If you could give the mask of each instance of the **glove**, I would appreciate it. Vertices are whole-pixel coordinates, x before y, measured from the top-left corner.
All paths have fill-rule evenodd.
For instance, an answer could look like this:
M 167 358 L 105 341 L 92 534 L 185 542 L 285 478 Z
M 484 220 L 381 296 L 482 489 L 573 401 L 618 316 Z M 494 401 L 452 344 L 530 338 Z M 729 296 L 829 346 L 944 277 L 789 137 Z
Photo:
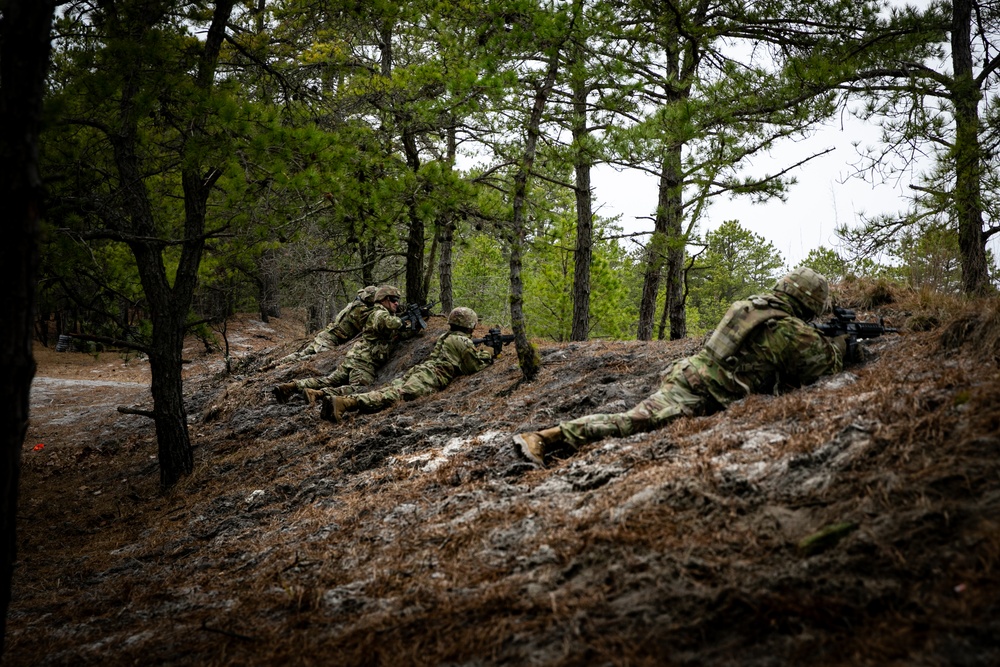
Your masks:
M 848 341 L 850 336 L 846 334 L 844 335 L 837 336 L 831 339 L 831 343 L 837 348 L 841 357 L 846 363 L 847 359 Z
M 832 342 L 840 352 L 844 365 L 863 362 L 867 356 L 865 350 L 852 335 L 846 334 L 832 338 Z

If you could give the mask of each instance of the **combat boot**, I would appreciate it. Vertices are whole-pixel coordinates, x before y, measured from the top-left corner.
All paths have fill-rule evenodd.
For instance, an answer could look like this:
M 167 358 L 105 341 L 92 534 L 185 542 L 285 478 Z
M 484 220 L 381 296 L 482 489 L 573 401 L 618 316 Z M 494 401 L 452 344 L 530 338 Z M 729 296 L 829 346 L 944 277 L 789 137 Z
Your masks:
M 308 388 L 302 389 L 302 391 L 310 407 L 315 406 L 316 402 L 324 400 L 326 394 L 320 390 Z
M 294 382 L 285 383 L 279 384 L 272 388 L 272 393 L 278 403 L 284 404 L 288 402 L 291 397 L 298 391 L 298 385 Z
M 545 455 L 548 448 L 563 441 L 561 430 L 556 426 L 542 431 L 517 434 L 513 437 L 514 443 L 519 446 L 520 451 L 525 458 L 541 467 L 545 466 Z
M 358 399 L 353 396 L 335 396 L 332 402 L 332 415 L 334 422 L 341 423 L 344 417 L 347 412 L 358 410 Z

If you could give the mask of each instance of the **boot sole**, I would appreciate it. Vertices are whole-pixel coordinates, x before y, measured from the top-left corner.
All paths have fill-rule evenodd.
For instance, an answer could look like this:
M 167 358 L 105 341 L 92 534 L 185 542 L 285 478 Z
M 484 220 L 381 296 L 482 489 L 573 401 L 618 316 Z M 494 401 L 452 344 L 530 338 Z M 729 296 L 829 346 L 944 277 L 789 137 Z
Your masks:
M 530 449 L 527 442 L 521 434 L 515 434 L 513 438 L 514 443 L 518 445 L 521 453 L 526 459 L 540 467 L 544 467 L 544 463 L 543 460 L 533 453 Z

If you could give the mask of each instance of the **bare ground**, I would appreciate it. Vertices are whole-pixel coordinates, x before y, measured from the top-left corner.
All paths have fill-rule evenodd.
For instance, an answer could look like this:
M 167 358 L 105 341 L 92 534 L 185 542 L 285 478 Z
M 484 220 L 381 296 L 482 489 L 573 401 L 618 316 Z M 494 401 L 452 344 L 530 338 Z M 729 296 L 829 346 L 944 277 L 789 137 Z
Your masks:
M 544 367 L 537 381 L 523 385 L 510 347 L 496 365 L 438 394 L 334 427 L 301 401 L 279 406 L 267 392 L 274 383 L 333 369 L 344 351 L 276 370 L 258 370 L 301 343 L 301 322 L 293 318 L 264 324 L 246 316 L 229 325 L 236 373 L 226 375 L 220 356 L 190 345 L 186 379 L 196 472 L 168 494 L 159 493 L 153 429 L 148 419 L 116 413 L 117 405 L 148 407 L 148 367 L 139 360 L 38 350 L 39 370 L 32 392 L 32 424 L 24 448 L 17 566 L 4 665 L 314 665 L 601 665 L 886 665 L 996 665 L 1000 660 L 1000 306 L 996 300 L 963 305 L 920 294 L 897 294 L 874 310 L 906 330 L 873 343 L 873 360 L 784 397 L 754 396 L 713 417 L 681 420 L 661 431 L 598 443 L 541 471 L 519 459 L 509 441 L 512 433 L 592 412 L 624 410 L 653 391 L 669 361 L 697 351 L 701 341 L 540 343 Z M 408 344 L 379 379 L 386 380 L 426 355 L 444 319 L 434 317 L 429 335 Z M 865 293 L 841 293 L 846 305 L 866 305 Z

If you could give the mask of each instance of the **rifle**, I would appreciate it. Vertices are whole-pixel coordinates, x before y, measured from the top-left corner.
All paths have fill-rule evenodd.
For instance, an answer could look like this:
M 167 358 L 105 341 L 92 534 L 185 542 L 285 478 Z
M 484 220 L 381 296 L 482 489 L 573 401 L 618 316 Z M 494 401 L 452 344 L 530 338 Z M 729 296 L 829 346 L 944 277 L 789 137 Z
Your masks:
M 399 316 L 401 320 L 414 330 L 419 331 L 427 328 L 427 324 L 424 318 L 430 316 L 430 311 L 437 302 L 435 301 L 422 306 L 415 303 L 408 304 Z
M 498 327 L 489 329 L 487 335 L 482 338 L 477 338 L 472 340 L 473 344 L 484 344 L 494 349 L 494 357 L 501 355 L 503 346 L 516 340 L 514 334 L 502 334 L 501 329 Z
M 876 338 L 886 333 L 898 333 L 899 329 L 884 326 L 884 320 L 880 317 L 878 322 L 856 322 L 856 312 L 850 309 L 838 307 L 833 307 L 833 316 L 828 321 L 821 323 L 811 323 L 811 326 L 818 330 L 823 336 L 832 337 L 847 336 L 847 350 L 846 359 L 855 360 L 859 359 L 857 340 Z

